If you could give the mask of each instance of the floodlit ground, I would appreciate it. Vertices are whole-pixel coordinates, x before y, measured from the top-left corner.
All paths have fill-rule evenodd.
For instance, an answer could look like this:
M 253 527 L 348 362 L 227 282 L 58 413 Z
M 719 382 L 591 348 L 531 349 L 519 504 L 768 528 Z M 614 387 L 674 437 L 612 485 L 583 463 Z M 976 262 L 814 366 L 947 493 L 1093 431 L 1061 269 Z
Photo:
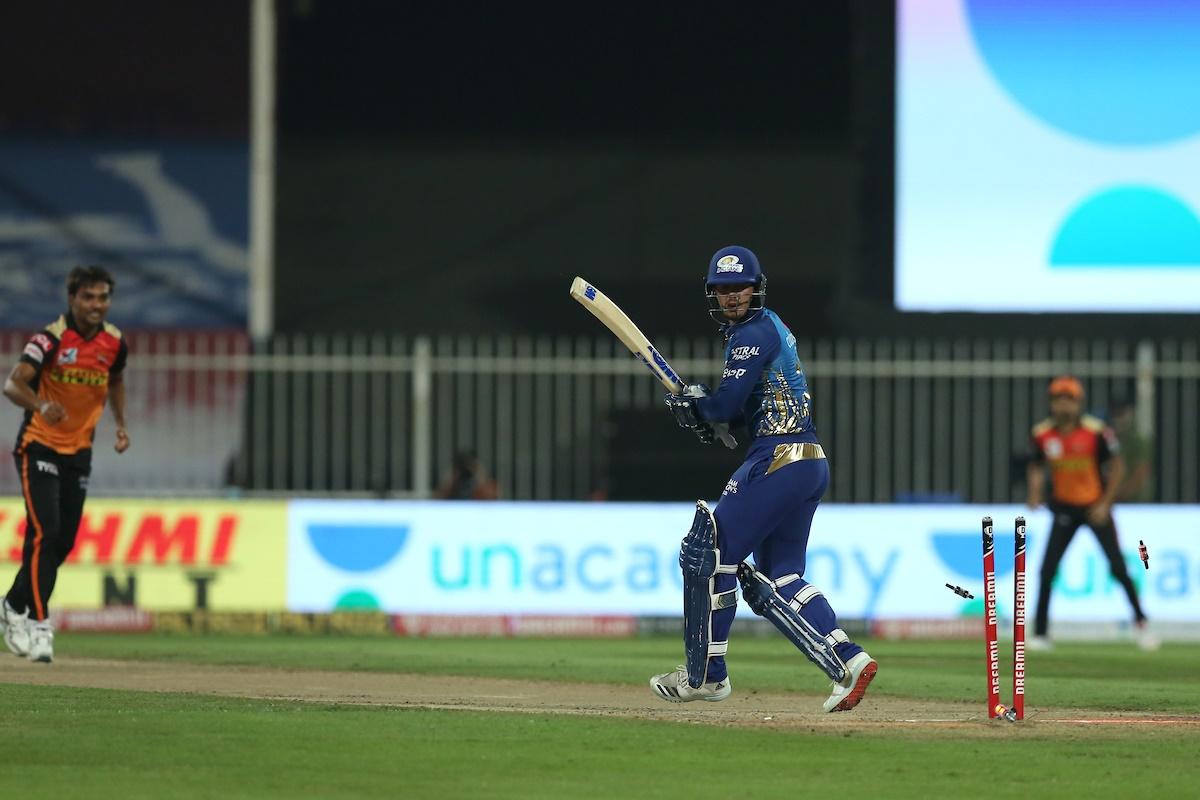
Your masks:
M 707 797 L 757 791 L 869 790 L 880 796 L 1126 796 L 1133 791 L 1191 797 L 1200 771 L 1194 757 L 1200 733 L 1200 648 L 1180 645 L 1145 654 L 1125 645 L 1075 645 L 1030 655 L 1027 721 L 1016 724 L 986 720 L 981 642 L 871 642 L 868 649 L 880 660 L 880 674 L 863 704 L 852 714 L 820 714 L 826 685 L 819 673 L 778 639 L 734 641 L 730 660 L 735 693 L 725 703 L 666 704 L 651 694 L 645 679 L 681 660 L 675 638 L 616 640 L 428 640 L 332 637 L 102 636 L 61 634 L 53 666 L 0 657 L 0 730 L 22 732 L 31 754 L 19 771 L 0 770 L 0 786 L 19 792 L 32 768 L 47 791 L 68 796 L 160 796 L 166 781 L 173 796 L 613 797 Z

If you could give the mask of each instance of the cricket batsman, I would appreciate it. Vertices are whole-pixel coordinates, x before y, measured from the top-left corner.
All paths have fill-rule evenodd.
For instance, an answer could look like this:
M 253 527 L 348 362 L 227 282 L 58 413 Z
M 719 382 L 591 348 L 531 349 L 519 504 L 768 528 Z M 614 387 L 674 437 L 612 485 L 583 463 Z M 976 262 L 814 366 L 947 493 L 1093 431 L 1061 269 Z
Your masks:
M 795 337 L 776 314 L 765 307 L 766 278 L 753 251 L 738 245 L 719 249 L 710 262 L 705 285 L 710 315 L 721 325 L 726 341 L 724 373 L 715 394 L 700 386 L 665 398 L 678 423 L 709 444 L 714 440 L 713 422 L 744 426 L 752 438 L 744 461 L 727 483 L 714 513 L 700 500 L 692 525 L 682 542 L 679 561 L 683 573 L 686 665 L 650 679 L 655 694 L 670 702 L 721 701 L 732 693 L 726 662 L 728 636 L 736 610 L 738 582 L 749 608 L 772 623 L 833 682 L 832 693 L 823 705 L 825 712 L 850 711 L 858 705 L 877 670 L 877 663 L 840 628 L 832 607 L 818 588 L 804 580 L 806 553 L 813 516 L 830 480 L 826 456 L 816 434 L 806 376 L 797 355 Z

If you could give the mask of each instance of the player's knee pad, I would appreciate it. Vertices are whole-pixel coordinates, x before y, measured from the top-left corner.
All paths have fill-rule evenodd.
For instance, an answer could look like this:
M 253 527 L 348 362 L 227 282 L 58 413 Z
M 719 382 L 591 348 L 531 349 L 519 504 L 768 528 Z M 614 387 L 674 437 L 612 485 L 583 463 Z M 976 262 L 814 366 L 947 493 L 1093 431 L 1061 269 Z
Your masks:
M 742 587 L 744 597 L 754 613 L 767 619 L 815 664 L 835 682 L 842 683 L 846 674 L 846 666 L 834 649 L 834 645 L 841 641 L 830 641 L 799 613 L 803 605 L 821 594 L 808 584 L 789 602 L 778 593 L 777 587 L 800 579 L 798 575 L 789 575 L 775 582 L 743 562 L 738 568 L 737 575 Z M 840 629 L 830 634 L 833 638 L 848 642 L 848 637 Z M 804 599 L 797 600 L 803 593 Z
M 696 689 L 705 682 L 709 657 L 726 655 L 728 641 L 712 641 L 712 616 L 714 611 L 737 605 L 737 588 L 724 592 L 716 592 L 716 576 L 721 573 L 732 574 L 737 572 L 737 565 L 724 565 L 720 563 L 720 552 L 716 545 L 716 521 L 705 501 L 698 501 L 696 513 L 691 528 L 685 536 L 681 545 L 679 562 L 683 574 L 684 594 L 685 648 L 689 684 Z

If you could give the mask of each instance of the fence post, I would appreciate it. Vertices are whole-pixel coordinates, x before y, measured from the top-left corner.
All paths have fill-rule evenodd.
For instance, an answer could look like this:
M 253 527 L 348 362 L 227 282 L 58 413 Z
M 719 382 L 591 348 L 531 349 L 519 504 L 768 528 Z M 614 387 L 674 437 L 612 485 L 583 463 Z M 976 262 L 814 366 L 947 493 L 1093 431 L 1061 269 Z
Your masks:
M 1154 343 L 1143 339 L 1137 346 L 1136 357 L 1136 399 L 1135 410 L 1137 431 L 1144 437 L 1153 437 L 1155 428 L 1155 384 L 1156 362 Z
M 428 499 L 432 493 L 432 365 L 432 349 L 430 340 L 426 337 L 419 337 L 414 341 L 413 360 L 413 419 L 412 488 L 414 496 L 419 499 Z

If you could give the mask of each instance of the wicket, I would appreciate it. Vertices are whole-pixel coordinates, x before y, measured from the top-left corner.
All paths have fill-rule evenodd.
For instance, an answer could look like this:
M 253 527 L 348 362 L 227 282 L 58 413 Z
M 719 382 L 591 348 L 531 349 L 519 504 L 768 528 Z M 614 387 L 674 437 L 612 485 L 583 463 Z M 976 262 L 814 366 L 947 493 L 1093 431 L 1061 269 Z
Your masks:
M 1013 697 L 1011 710 L 1006 713 L 1000 702 L 999 656 L 997 627 L 998 623 L 993 523 L 991 516 L 982 519 L 982 532 L 985 609 L 984 620 L 988 684 L 988 714 L 990 719 L 1003 715 L 1013 721 L 1024 720 L 1025 681 L 1025 650 L 1026 588 L 1025 573 L 1026 521 L 1022 515 L 1015 518 L 1014 543 L 1013 667 Z

